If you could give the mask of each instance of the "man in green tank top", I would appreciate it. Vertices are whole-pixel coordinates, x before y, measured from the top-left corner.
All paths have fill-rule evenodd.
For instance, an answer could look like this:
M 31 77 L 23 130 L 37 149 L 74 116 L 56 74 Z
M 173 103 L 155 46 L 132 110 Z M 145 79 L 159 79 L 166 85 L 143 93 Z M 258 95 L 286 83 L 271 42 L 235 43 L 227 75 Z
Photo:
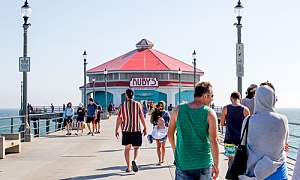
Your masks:
M 168 137 L 174 152 L 174 164 L 176 167 L 175 180 L 197 179 L 206 180 L 216 179 L 219 174 L 219 152 L 218 139 L 217 116 L 214 110 L 209 107 L 210 104 L 213 100 L 213 94 L 212 85 L 208 82 L 202 82 L 197 84 L 195 89 L 193 102 L 178 105 L 172 113 L 168 131 Z M 177 130 L 176 137 L 176 144 L 175 141 L 175 130 Z

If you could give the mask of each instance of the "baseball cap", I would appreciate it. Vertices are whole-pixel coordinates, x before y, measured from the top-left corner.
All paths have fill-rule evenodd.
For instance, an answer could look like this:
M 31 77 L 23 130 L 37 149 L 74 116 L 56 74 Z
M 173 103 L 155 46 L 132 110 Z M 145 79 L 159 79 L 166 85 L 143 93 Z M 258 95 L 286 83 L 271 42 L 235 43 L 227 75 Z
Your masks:
M 134 92 L 132 89 L 127 89 L 126 92 L 126 96 L 127 94 L 128 98 L 131 98 L 129 99 L 133 98 Z
M 259 87 L 255 84 L 251 84 L 250 87 L 256 88 Z

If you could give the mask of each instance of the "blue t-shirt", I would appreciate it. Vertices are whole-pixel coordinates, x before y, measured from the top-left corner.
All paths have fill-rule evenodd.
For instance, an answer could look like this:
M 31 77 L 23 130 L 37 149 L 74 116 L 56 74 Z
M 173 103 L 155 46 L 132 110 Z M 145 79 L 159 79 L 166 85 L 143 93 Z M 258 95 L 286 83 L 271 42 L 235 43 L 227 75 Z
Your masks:
M 165 126 L 169 127 L 168 126 L 170 121 L 170 113 L 168 111 L 164 110 L 162 112 L 162 117 L 165 121 Z
M 90 104 L 87 105 L 88 114 L 86 115 L 89 117 L 95 117 L 96 115 L 95 110 L 96 112 L 97 106 L 94 102 L 92 105 Z

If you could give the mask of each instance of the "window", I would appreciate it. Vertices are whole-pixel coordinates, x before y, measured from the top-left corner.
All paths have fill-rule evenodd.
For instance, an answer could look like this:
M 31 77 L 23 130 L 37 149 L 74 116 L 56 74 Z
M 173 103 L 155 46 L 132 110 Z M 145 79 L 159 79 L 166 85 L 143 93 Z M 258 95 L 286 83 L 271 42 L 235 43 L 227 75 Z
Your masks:
M 128 80 L 129 78 L 129 74 L 127 73 L 121 73 L 120 75 L 120 79 L 123 80 Z
M 119 73 L 114 73 L 114 80 L 119 80 Z

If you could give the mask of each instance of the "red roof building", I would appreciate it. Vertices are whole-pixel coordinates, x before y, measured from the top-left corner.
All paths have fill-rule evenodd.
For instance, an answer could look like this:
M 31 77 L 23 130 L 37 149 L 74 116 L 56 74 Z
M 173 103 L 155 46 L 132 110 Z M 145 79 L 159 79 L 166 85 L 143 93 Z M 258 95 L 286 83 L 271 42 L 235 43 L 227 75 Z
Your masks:
M 89 78 L 89 82 L 87 85 L 88 96 L 93 96 L 93 88 L 95 92 L 94 99 L 99 102 L 102 106 L 106 107 L 111 102 L 118 106 L 125 98 L 125 90 L 130 87 L 135 90 L 135 99 L 142 101 L 152 101 L 157 102 L 162 100 L 169 104 L 177 105 L 179 101 L 191 101 L 193 98 L 194 76 L 194 67 L 159 51 L 153 49 L 154 45 L 148 39 L 143 39 L 135 45 L 138 48 L 127 53 L 93 68 L 87 71 L 87 75 Z M 196 82 L 200 82 L 200 77 L 205 73 L 196 67 Z M 179 86 L 179 78 L 181 82 L 181 86 Z M 105 86 L 105 78 L 106 80 L 106 89 Z M 94 78 L 96 82 L 92 82 Z M 144 83 L 148 81 L 148 85 Z M 83 91 L 83 87 L 79 88 Z M 180 99 L 179 96 L 179 91 L 180 93 Z

